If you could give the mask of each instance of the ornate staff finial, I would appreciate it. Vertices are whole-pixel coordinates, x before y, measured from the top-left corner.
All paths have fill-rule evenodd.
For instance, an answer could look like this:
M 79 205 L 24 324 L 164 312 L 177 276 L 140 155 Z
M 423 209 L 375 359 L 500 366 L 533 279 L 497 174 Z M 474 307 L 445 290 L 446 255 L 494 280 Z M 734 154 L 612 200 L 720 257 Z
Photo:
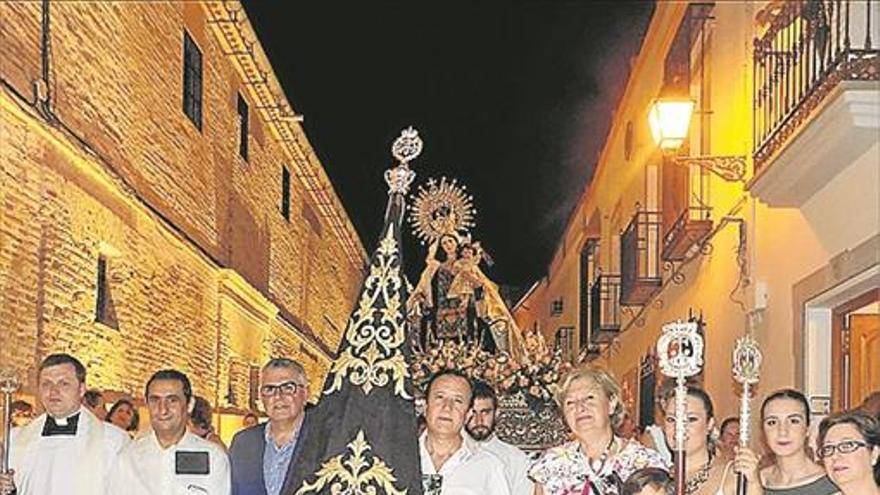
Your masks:
M 685 440 L 686 426 L 685 421 L 687 409 L 686 396 L 687 396 L 686 379 L 699 373 L 703 364 L 703 339 L 699 332 L 699 325 L 696 321 L 686 322 L 677 321 L 663 326 L 661 335 L 657 343 L 657 352 L 662 373 L 676 380 L 675 395 L 675 410 L 676 494 L 681 495 L 685 493 L 686 472 L 685 457 Z
M 389 187 L 389 194 L 397 193 L 406 194 L 416 175 L 408 166 L 409 162 L 419 156 L 423 148 L 423 142 L 418 136 L 418 131 L 411 126 L 403 130 L 398 138 L 393 142 L 391 151 L 393 156 L 399 161 L 399 165 L 392 169 L 386 171 L 385 175 L 385 179 Z
M 740 421 L 739 444 L 742 448 L 748 445 L 750 434 L 750 417 L 751 413 L 750 402 L 750 387 L 758 383 L 760 376 L 760 368 L 762 360 L 762 355 L 758 343 L 750 333 L 737 339 L 732 357 L 732 370 L 734 379 L 742 385 L 742 392 L 740 404 Z M 740 473 L 737 477 L 737 494 L 744 495 L 746 491 L 746 480 Z
M 20 386 L 20 380 L 14 371 L 8 370 L 0 370 L 0 391 L 4 396 L 3 422 L 4 426 L 3 441 L 4 446 L 10 446 L 11 420 L 11 404 L 12 394 L 16 392 Z M 0 467 L 0 472 L 5 473 L 9 473 L 9 448 L 3 448 L 2 464 Z

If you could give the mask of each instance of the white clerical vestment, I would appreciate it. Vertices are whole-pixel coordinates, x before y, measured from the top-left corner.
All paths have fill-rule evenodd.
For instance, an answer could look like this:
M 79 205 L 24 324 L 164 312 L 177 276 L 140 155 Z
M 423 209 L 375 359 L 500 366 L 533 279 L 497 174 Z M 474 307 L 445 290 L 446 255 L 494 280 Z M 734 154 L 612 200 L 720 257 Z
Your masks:
M 419 440 L 420 452 L 420 461 L 423 475 L 441 476 L 440 495 L 511 495 L 505 475 L 503 463 L 494 455 L 481 447 L 467 435 L 462 435 L 463 439 L 461 447 L 448 459 L 444 463 L 438 471 L 434 465 L 427 448 L 427 432 L 423 432 Z
M 43 431 L 47 418 L 46 414 L 41 415 L 28 425 L 11 430 L 10 447 L 10 466 L 15 472 L 14 479 L 18 495 L 93 495 L 110 494 L 106 490 L 108 477 L 122 448 L 130 442 L 128 435 L 120 429 L 101 421 L 85 408 L 80 409 L 75 434 L 43 436 Z
M 511 491 L 511 495 L 532 495 L 534 490 L 532 481 L 527 477 L 528 459 L 525 453 L 515 446 L 502 441 L 494 434 L 487 440 L 479 443 L 482 448 L 492 453 L 501 460 L 505 467 L 505 474 L 508 480 Z
M 122 451 L 117 468 L 111 477 L 110 490 L 114 494 L 137 495 L 229 495 L 231 491 L 231 483 L 229 461 L 226 452 L 215 443 L 205 440 L 187 431 L 177 444 L 164 449 L 159 443 L 153 431 L 135 441 Z M 207 472 L 182 474 L 178 473 L 177 458 L 178 452 L 208 454 Z

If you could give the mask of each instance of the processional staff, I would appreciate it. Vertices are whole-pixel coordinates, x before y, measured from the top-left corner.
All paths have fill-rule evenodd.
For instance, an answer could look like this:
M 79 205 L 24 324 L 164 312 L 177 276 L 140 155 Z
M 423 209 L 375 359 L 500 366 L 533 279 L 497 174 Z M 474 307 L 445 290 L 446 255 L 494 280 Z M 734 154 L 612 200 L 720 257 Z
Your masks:
M 703 340 L 699 332 L 698 322 L 684 322 L 678 321 L 664 325 L 657 343 L 657 352 L 662 373 L 676 381 L 675 394 L 675 467 L 676 495 L 686 495 L 686 463 L 685 444 L 687 405 L 687 392 L 686 379 L 699 373 L 703 364 Z
M 747 447 L 749 442 L 751 409 L 750 404 L 750 387 L 758 383 L 760 376 L 760 367 L 762 359 L 762 355 L 757 342 L 748 332 L 744 337 L 737 340 L 733 353 L 733 365 L 732 370 L 734 379 L 742 385 L 742 393 L 740 403 L 740 424 L 739 443 L 740 447 Z M 746 495 L 747 481 L 744 473 L 737 473 L 737 495 Z
M 0 373 L 0 390 L 4 397 L 3 420 L 4 429 L 3 432 L 3 449 L 2 464 L 0 464 L 0 473 L 5 474 L 9 472 L 10 444 L 10 439 L 12 424 L 11 410 L 12 394 L 16 392 L 20 385 L 20 382 L 16 374 L 11 371 L 5 370 Z

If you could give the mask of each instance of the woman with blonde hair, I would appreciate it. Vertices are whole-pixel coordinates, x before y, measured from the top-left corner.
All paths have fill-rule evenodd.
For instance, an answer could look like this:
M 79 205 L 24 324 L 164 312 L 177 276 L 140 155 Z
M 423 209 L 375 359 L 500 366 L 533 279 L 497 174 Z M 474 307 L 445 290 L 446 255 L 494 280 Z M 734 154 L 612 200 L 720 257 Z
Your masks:
M 565 422 L 574 435 L 575 440 L 550 449 L 529 469 L 529 476 L 536 482 L 536 495 L 609 495 L 619 493 L 619 486 L 636 470 L 647 467 L 668 468 L 657 452 L 647 448 L 634 440 L 621 438 L 616 432 L 623 422 L 625 412 L 621 399 L 621 389 L 616 379 L 607 371 L 597 367 L 588 366 L 574 369 L 561 379 L 556 396 L 556 400 L 562 412 Z

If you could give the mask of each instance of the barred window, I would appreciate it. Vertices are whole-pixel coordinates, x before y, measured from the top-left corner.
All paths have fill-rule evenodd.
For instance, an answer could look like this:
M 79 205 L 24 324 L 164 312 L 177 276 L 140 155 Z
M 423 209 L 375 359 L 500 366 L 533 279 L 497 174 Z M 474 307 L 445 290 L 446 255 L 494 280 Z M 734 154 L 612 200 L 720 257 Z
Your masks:
M 237 105 L 239 122 L 239 154 L 246 162 L 248 159 L 248 141 L 249 111 L 247 103 L 243 96 L 239 92 Z
M 198 129 L 202 131 L 202 55 L 200 50 L 188 32 L 184 31 L 183 52 L 183 111 Z
M 287 167 L 282 167 L 282 175 L 281 214 L 286 220 L 290 220 L 290 173 Z

